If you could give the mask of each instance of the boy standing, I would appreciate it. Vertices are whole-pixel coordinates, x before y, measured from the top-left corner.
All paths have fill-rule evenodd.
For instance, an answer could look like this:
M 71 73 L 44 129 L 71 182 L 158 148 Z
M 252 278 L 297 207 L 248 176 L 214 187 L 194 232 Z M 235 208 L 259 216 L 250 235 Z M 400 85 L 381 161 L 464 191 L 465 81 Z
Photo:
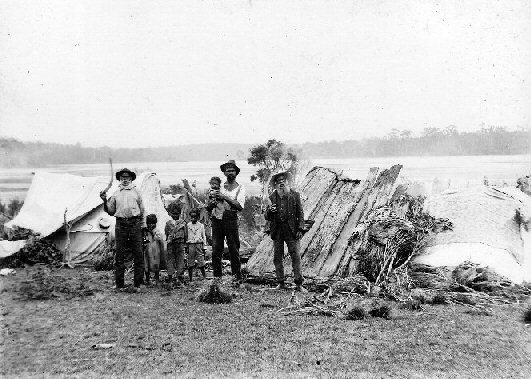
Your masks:
M 158 286 L 159 280 L 160 264 L 161 256 L 164 252 L 163 236 L 157 229 L 156 231 L 157 218 L 155 214 L 149 214 L 146 218 L 147 227 L 144 231 L 144 257 L 145 275 L 146 279 L 145 283 L 147 286 L 150 282 L 150 273 L 153 272 L 156 286 Z
M 136 179 L 136 174 L 128 169 L 124 168 L 116 173 L 116 179 L 120 181 L 119 189 L 108 199 L 105 191 L 100 192 L 100 197 L 103 201 L 105 211 L 110 215 L 116 217 L 115 233 L 116 237 L 115 274 L 116 289 L 124 288 L 125 260 L 126 251 L 129 246 L 132 252 L 134 261 L 134 291 L 138 292 L 143 281 L 144 271 L 143 263 L 144 265 L 142 246 L 142 225 L 144 213 L 144 208 L 141 195 L 132 182 Z
M 193 280 L 193 270 L 195 266 L 195 261 L 197 261 L 197 265 L 205 279 L 206 275 L 205 270 L 204 253 L 203 249 L 206 244 L 206 238 L 204 225 L 198 221 L 200 215 L 198 209 L 192 209 L 190 212 L 191 221 L 187 225 L 187 232 L 188 236 L 187 240 L 188 252 L 188 270 L 190 282 Z
M 165 230 L 167 245 L 167 266 L 168 278 L 171 282 L 173 279 L 173 275 L 176 271 L 179 284 L 184 284 L 184 251 L 187 235 L 186 221 L 180 219 L 180 214 L 181 210 L 177 202 L 169 203 L 167 210 L 172 219 L 166 222 Z

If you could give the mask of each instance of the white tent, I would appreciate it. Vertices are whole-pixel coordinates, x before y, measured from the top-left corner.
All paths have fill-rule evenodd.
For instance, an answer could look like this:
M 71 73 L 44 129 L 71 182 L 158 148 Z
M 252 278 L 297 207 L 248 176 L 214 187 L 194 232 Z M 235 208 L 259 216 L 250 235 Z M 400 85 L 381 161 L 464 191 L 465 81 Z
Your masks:
M 456 266 L 467 261 L 489 268 L 516 283 L 531 281 L 531 229 L 529 229 L 529 218 L 531 214 L 531 198 L 515 188 L 509 187 L 494 187 L 480 186 L 456 191 L 447 191 L 441 194 L 432 196 L 427 199 L 425 205 L 427 211 L 435 217 L 448 218 L 453 224 L 453 230 L 437 234 L 424 253 L 416 259 L 417 262 L 435 266 Z
M 5 224 L 8 234 L 19 228 L 28 229 L 35 233 L 39 233 L 41 237 L 50 239 L 61 251 L 66 247 L 67 235 L 64 226 L 65 209 L 67 222 L 71 224 L 70 238 L 71 263 L 79 263 L 89 259 L 94 252 L 104 244 L 114 239 L 114 232 L 115 218 L 108 215 L 104 212 L 102 202 L 98 194 L 108 185 L 109 179 L 104 177 L 82 177 L 69 174 L 60 174 L 40 172 L 35 174 L 22 208 L 16 218 Z M 160 191 L 160 182 L 155 173 L 147 172 L 138 175 L 134 182 L 142 195 L 145 208 L 147 214 L 153 213 L 157 215 L 158 221 L 157 227 L 163 234 L 165 222 L 170 219 L 164 207 Z M 120 184 L 115 180 L 107 195 L 112 196 Z

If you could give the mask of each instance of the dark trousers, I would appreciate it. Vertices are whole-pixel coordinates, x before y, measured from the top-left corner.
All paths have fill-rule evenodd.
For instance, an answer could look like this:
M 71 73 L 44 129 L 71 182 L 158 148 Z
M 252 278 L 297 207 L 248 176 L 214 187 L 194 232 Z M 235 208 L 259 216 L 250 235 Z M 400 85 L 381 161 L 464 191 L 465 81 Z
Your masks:
M 168 275 L 172 275 L 176 273 L 178 278 L 183 282 L 184 265 L 185 243 L 176 241 L 172 241 L 167 244 L 167 271 Z
M 128 247 L 132 252 L 134 267 L 134 286 L 137 287 L 143 282 L 144 264 L 142 241 L 142 222 L 141 218 L 133 219 L 117 219 L 115 228 L 116 240 L 115 271 L 115 282 L 117 287 L 124 287 L 125 261 Z
M 284 267 L 283 263 L 284 255 L 284 243 L 286 243 L 292 262 L 292 267 L 294 278 L 294 283 L 298 285 L 302 284 L 303 280 L 301 264 L 300 247 L 300 243 L 290 229 L 287 223 L 284 222 L 277 226 L 277 232 L 273 239 L 274 249 L 274 256 L 273 261 L 274 263 L 277 281 L 283 284 L 285 279 L 284 274 Z
M 230 257 L 232 275 L 236 276 L 237 279 L 241 279 L 241 265 L 239 253 L 240 244 L 238 226 L 237 213 L 226 211 L 223 216 L 223 219 L 212 218 L 212 257 L 213 273 L 214 277 L 222 277 L 222 258 L 224 247 L 224 240 L 226 239 Z

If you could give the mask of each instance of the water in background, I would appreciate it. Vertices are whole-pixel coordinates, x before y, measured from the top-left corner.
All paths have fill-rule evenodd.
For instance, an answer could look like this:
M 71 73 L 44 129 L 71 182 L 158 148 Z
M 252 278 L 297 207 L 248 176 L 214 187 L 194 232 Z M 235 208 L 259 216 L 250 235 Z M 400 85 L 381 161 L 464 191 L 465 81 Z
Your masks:
M 317 159 L 312 161 L 309 167 L 321 166 L 340 171 L 346 176 L 363 180 L 371 167 L 387 168 L 398 163 L 404 165 L 401 176 L 410 180 L 422 182 L 429 192 L 434 185 L 440 189 L 466 187 L 483 183 L 485 178 L 492 184 L 506 184 L 514 186 L 518 177 L 531 174 L 531 155 L 513 155 L 509 156 L 457 156 L 356 158 L 346 159 Z M 219 168 L 220 161 L 194 161 L 192 162 L 166 162 L 120 163 L 113 166 L 115 171 L 123 167 L 127 167 L 137 172 L 151 170 L 157 173 L 163 186 L 181 183 L 181 179 L 187 179 L 191 182 L 196 181 L 198 189 L 206 189 L 211 176 L 223 176 Z M 110 168 L 108 164 L 79 164 L 74 165 L 57 165 L 44 168 L 26 168 L 0 169 L 0 201 L 5 202 L 15 198 L 23 200 L 31 182 L 33 172 L 43 171 L 88 176 L 110 176 Z M 243 161 L 237 161 L 241 170 L 238 181 L 246 185 L 248 193 L 258 194 L 261 186 L 256 182 L 251 182 L 250 178 L 256 169 Z

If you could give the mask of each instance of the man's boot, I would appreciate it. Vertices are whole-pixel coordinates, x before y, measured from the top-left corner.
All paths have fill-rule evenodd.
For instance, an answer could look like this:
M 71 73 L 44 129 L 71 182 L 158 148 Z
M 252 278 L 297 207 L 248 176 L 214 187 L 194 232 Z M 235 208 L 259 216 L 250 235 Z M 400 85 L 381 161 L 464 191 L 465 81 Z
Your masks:
M 189 281 L 192 282 L 193 278 L 193 267 L 189 267 L 188 269 L 189 277 Z
M 204 267 L 200 267 L 200 269 L 203 279 L 206 278 L 206 272 Z
M 287 289 L 287 288 L 284 281 L 280 281 L 282 282 L 279 282 L 277 286 L 273 289 L 278 290 L 283 290 Z

